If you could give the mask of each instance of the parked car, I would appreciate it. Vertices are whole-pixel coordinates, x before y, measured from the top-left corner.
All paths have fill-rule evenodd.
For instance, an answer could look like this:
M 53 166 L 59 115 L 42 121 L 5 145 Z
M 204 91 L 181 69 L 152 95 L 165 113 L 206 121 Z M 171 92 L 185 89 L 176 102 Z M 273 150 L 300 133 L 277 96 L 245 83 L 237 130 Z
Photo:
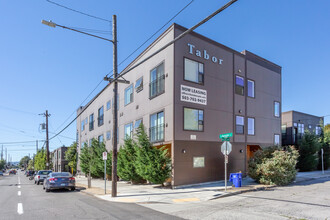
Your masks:
M 0 172 L 0 176 L 3 176 L 3 172 L 1 170 Z
M 73 191 L 75 190 L 75 178 L 68 172 L 52 172 L 54 173 L 50 173 L 43 183 L 43 189 L 47 192 L 54 189 L 69 189 Z
M 14 169 L 15 170 L 11 170 L 10 169 L 9 174 L 14 174 L 15 176 L 17 171 Z
M 37 172 L 34 178 L 35 184 L 39 185 L 41 181 L 42 182 L 45 181 L 43 180 L 47 178 L 48 174 L 52 172 L 51 170 L 41 170 Z

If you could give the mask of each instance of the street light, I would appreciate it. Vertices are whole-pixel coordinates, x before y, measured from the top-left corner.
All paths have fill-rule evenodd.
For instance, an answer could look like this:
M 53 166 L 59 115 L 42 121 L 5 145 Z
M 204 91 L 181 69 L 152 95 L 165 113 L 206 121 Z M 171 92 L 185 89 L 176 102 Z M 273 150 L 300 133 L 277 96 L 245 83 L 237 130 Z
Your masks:
M 118 103 L 117 97 L 118 95 L 118 82 L 121 82 L 122 80 L 117 79 L 118 75 L 117 64 L 117 34 L 116 15 L 113 15 L 112 19 L 112 30 L 113 40 L 112 40 L 95 35 L 91 34 L 71 28 L 61 25 L 55 23 L 51 21 L 42 20 L 41 23 L 50 27 L 54 28 L 58 26 L 59 27 L 80 33 L 97 38 L 113 43 L 113 78 L 111 78 L 105 77 L 104 80 L 111 82 L 109 83 L 114 83 L 114 88 L 113 92 L 114 100 L 113 128 L 114 136 L 113 148 L 112 163 L 112 197 L 116 197 L 117 195 L 117 146 L 118 142 L 117 138 L 118 116 L 118 107 L 117 109 Z M 129 83 L 129 82 L 125 80 L 124 79 L 125 83 Z

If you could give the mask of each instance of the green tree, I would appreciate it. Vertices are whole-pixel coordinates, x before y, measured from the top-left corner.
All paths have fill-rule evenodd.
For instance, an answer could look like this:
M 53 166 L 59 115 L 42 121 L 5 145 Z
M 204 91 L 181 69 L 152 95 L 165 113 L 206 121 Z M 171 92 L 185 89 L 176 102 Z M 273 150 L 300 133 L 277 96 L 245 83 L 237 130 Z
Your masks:
M 322 128 L 321 129 L 320 143 L 323 150 L 324 151 L 323 158 L 324 169 L 326 170 L 329 168 L 330 164 L 330 124 L 328 124 Z M 322 162 L 321 149 L 318 153 L 319 158 L 318 167 L 319 170 L 322 170 Z M 320 124 L 322 124 L 321 122 Z
M 33 170 L 34 166 L 33 165 L 33 160 L 30 160 L 28 163 L 27 169 L 29 170 Z
M 126 137 L 124 141 L 124 146 L 121 147 L 118 153 L 118 176 L 122 179 L 127 181 L 131 181 L 131 183 L 138 183 L 142 181 L 144 179 L 138 174 L 137 174 L 135 166 L 136 156 L 137 147 L 135 142 L 134 142 L 132 138 L 128 137 Z
M 0 160 L 0 170 L 4 169 L 6 164 L 6 161 L 4 160 Z
M 167 155 L 167 151 L 162 148 L 158 149 L 153 147 L 152 146 L 146 133 L 144 125 L 142 123 L 137 130 L 137 146 L 135 166 L 137 174 L 141 176 L 143 179 L 147 180 L 152 183 L 162 184 L 170 177 L 171 169 L 171 158 Z
M 21 158 L 19 165 L 20 167 L 24 167 L 25 168 L 28 166 L 28 162 L 31 160 L 29 156 L 23 156 L 25 157 Z
M 65 160 L 69 161 L 68 162 L 68 165 L 71 169 L 72 167 L 75 174 L 77 167 L 77 143 L 75 142 L 69 147 L 68 147 L 67 151 L 65 153 Z
M 321 149 L 321 145 L 316 135 L 311 133 L 307 130 L 306 130 L 298 146 L 299 154 L 298 162 L 297 164 L 297 168 L 301 171 L 311 171 L 316 169 L 317 167 L 318 161 L 318 157 L 317 152 Z
M 36 170 L 45 170 L 46 168 L 46 151 L 43 147 L 42 149 L 38 150 L 37 154 L 35 155 L 34 168 Z

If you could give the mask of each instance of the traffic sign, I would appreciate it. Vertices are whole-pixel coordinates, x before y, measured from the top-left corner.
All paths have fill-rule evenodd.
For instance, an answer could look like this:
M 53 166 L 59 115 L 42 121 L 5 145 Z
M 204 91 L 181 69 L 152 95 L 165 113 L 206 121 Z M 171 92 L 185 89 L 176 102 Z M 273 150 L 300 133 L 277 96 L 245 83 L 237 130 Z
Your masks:
M 221 139 L 225 138 L 229 138 L 233 136 L 233 134 L 231 133 L 227 133 L 225 134 L 220 134 L 219 137 Z
M 107 160 L 107 152 L 103 152 L 103 160 Z
M 221 152 L 225 155 L 229 155 L 232 150 L 232 144 L 230 142 L 226 141 L 221 145 Z

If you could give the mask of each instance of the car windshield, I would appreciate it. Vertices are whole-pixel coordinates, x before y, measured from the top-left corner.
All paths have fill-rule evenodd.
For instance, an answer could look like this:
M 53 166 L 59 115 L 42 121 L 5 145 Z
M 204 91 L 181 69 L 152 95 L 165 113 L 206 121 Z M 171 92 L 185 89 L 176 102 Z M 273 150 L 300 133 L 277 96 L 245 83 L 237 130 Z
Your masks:
M 47 175 L 52 172 L 50 171 L 39 171 L 38 174 L 41 175 Z
M 52 176 L 55 177 L 71 177 L 71 174 L 67 172 L 60 172 L 58 173 L 52 173 Z

